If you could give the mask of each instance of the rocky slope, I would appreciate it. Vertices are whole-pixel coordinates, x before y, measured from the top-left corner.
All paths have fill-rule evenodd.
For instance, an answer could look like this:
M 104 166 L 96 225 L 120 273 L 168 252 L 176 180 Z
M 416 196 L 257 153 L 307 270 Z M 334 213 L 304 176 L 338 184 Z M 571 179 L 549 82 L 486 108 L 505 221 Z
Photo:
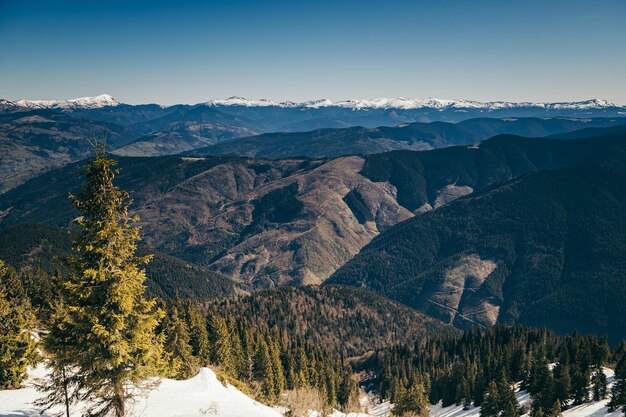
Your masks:
M 352 260 L 335 273 L 328 282 L 368 288 L 458 326 L 491 325 L 497 322 L 519 322 L 535 326 L 546 326 L 560 332 L 582 331 L 608 335 L 616 343 L 626 330 L 626 298 L 624 273 L 626 254 L 626 221 L 623 214 L 626 209 L 626 168 L 622 159 L 621 163 L 541 171 L 519 177 L 505 184 L 457 201 L 433 212 L 418 216 L 387 231 L 368 245 Z
M 329 161 L 294 160 L 272 161 L 238 159 L 167 157 L 163 158 L 121 158 L 120 186 L 130 190 L 135 202 L 135 210 L 141 216 L 145 243 L 154 249 L 221 271 L 236 279 L 259 286 L 283 285 L 289 283 L 320 283 L 382 230 L 413 215 L 395 202 L 394 188 L 382 183 L 375 183 L 360 175 L 364 160 L 356 156 Z M 50 223 L 67 227 L 74 215 L 66 199 L 67 191 L 76 190 L 75 165 L 32 181 L 2 197 L 4 214 L 3 225 L 18 224 L 26 221 Z M 343 198 L 354 189 L 373 219 L 361 223 Z M 36 203 L 44 192 L 46 202 Z M 23 212 L 18 206 L 31 207 Z
M 223 157 L 195 157 L 119 158 L 121 173 L 117 184 L 130 191 L 135 202 L 133 208 L 141 216 L 145 244 L 154 250 L 214 269 L 244 283 L 259 287 L 293 284 L 320 284 L 376 236 L 392 226 L 417 214 L 444 206 L 459 197 L 496 186 L 515 177 L 534 171 L 624 160 L 626 140 L 621 136 L 565 141 L 502 136 L 485 142 L 479 146 L 456 147 L 424 152 L 400 151 L 363 157 L 354 156 L 325 160 L 294 159 L 270 160 Z M 75 164 L 44 175 L 0 196 L 0 228 L 26 222 L 43 223 L 67 227 L 75 214 L 67 201 L 67 192 L 76 192 L 79 183 L 76 176 L 81 164 Z M 462 268 L 449 279 L 458 282 Z

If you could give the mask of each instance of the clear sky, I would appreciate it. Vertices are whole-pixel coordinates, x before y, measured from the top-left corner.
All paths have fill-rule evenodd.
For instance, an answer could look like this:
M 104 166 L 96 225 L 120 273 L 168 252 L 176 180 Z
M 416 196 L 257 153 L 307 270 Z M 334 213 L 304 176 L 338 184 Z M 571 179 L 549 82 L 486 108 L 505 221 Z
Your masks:
M 389 97 L 530 101 L 551 101 L 602 98 L 626 105 L 626 0 L 469 0 L 393 1 L 342 0 L 324 1 L 258 1 L 230 0 L 216 1 L 160 0 L 54 1 L 0 0 L 0 98 L 67 98 L 108 93 L 124 103 L 193 103 L 236 95 L 277 100 L 335 99 Z

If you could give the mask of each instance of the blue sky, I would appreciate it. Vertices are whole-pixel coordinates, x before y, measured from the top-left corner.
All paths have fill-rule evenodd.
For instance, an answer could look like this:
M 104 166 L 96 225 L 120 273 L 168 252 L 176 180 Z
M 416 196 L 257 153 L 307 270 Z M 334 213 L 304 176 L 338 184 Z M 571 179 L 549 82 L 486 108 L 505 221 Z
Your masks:
M 626 104 L 626 0 L 460 1 L 369 1 L 365 0 L 305 1 L 155 1 L 60 1 L 0 0 L 0 98 L 69 98 L 107 92 L 123 102 L 193 103 L 235 95 L 256 98 L 303 100 L 319 98 L 428 97 L 455 99 L 531 101 L 575 100 L 596 97 Z

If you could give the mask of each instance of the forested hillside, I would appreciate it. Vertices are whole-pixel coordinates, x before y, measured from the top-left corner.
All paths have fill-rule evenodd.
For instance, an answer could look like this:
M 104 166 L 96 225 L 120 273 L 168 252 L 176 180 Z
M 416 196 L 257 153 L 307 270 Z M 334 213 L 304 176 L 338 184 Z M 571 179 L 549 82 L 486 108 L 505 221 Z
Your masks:
M 396 409 L 418 412 L 440 402 L 442 407 L 463 404 L 465 410 L 481 405 L 480 416 L 514 416 L 528 415 L 535 417 L 561 415 L 562 410 L 590 402 L 603 400 L 611 395 L 612 410 L 618 409 L 623 400 L 615 383 L 613 393 L 608 390 L 607 366 L 616 367 L 621 374 L 626 360 L 626 346 L 623 342 L 612 351 L 604 338 L 574 334 L 563 338 L 543 329 L 497 325 L 484 331 L 476 329 L 457 336 L 446 336 L 383 349 L 355 364 L 356 369 L 369 373 L 368 385 L 398 405 Z M 520 409 L 513 387 L 529 393 L 532 399 Z
M 397 151 L 363 158 L 354 156 L 327 160 L 292 159 L 266 160 L 226 157 L 190 157 L 120 158 L 120 185 L 129 189 L 134 200 L 132 209 L 142 217 L 144 242 L 151 250 L 180 258 L 212 269 L 255 287 L 264 287 L 288 284 L 320 284 L 382 231 L 418 213 L 440 207 L 461 196 L 502 183 L 527 172 L 593 163 L 606 164 L 625 160 L 626 141 L 622 135 L 567 141 L 501 136 L 489 140 L 476 147 L 456 147 L 424 152 Z M 76 192 L 78 163 L 44 175 L 0 196 L 1 227 L 23 223 L 43 223 L 68 227 L 74 215 L 66 199 L 68 193 Z
M 66 266 L 63 261 L 70 253 L 72 241 L 76 236 L 67 230 L 45 225 L 22 224 L 0 230 L 0 258 L 23 273 L 25 279 L 38 281 L 45 289 L 50 286 L 50 276 L 59 273 L 66 273 Z M 151 295 L 167 299 L 178 296 L 203 301 L 209 299 L 234 295 L 241 287 L 224 275 L 211 270 L 162 253 L 153 253 L 153 258 L 146 268 L 147 280 L 146 284 Z M 144 254 L 147 250 L 143 248 L 139 251 Z
M 418 210 L 423 211 L 442 204 L 438 200 L 444 190 L 456 190 L 466 194 L 472 191 L 478 191 L 528 172 L 581 165 L 598 164 L 623 164 L 626 159 L 626 135 L 618 134 L 570 141 L 531 138 L 503 135 L 492 138 L 475 147 L 454 147 L 424 152 L 397 151 L 368 156 L 362 171 L 363 175 L 375 182 L 388 182 L 397 189 L 397 200 L 404 207 L 411 211 Z
M 0 193 L 3 193 L 39 175 L 72 162 L 83 159 L 92 154 L 92 147 L 89 140 L 95 136 L 102 138 L 107 136 L 109 145 L 114 148 L 124 145 L 132 141 L 135 137 L 132 131 L 123 126 L 113 123 L 73 117 L 57 110 L 42 109 L 5 114 L 0 113 Z
M 614 341 L 626 334 L 625 283 L 623 271 L 626 266 L 626 192 L 626 173 L 623 167 L 591 166 L 572 169 L 547 170 L 522 176 L 510 182 L 401 223 L 377 238 L 331 277 L 328 282 L 367 288 L 459 326 L 490 325 L 499 322 L 519 322 L 537 326 L 547 326 L 561 332 L 569 332 L 575 329 L 599 334 L 608 333 Z
M 281 331 L 293 337 L 302 337 L 306 340 L 329 351 L 340 353 L 346 357 L 362 354 L 367 351 L 399 343 L 407 343 L 440 334 L 452 334 L 456 332 L 454 328 L 407 307 L 370 292 L 343 286 L 330 286 L 308 287 L 294 287 L 257 291 L 244 297 L 217 300 L 209 305 L 209 309 L 223 315 L 227 314 L 244 318 L 255 328 L 265 331 Z
M 482 118 L 470 119 L 455 123 L 440 122 L 403 124 L 398 126 L 363 127 L 359 126 L 340 129 L 319 129 L 303 132 L 287 132 L 267 133 L 256 136 L 224 141 L 215 145 L 197 149 L 188 153 L 196 156 L 217 155 L 235 155 L 276 159 L 291 157 L 334 157 L 353 154 L 366 155 L 381 153 L 394 150 L 426 150 L 459 145 L 476 145 L 489 138 L 501 134 L 535 137 L 562 134 L 582 129 L 609 128 L 626 124 L 626 118 L 600 118 L 582 119 L 560 118 Z

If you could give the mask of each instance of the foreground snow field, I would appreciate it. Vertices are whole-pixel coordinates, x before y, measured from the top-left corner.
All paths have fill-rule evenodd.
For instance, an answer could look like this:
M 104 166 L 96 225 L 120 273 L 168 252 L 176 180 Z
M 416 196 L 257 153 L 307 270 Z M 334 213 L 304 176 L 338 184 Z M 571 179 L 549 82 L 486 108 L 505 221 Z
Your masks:
M 158 388 L 154 390 L 131 406 L 133 416 L 158 417 L 194 417 L 199 416 L 238 417 L 281 417 L 280 413 L 250 398 L 232 386 L 225 387 L 217 378 L 214 372 L 207 368 L 203 368 L 196 376 L 188 380 L 177 381 L 164 378 Z M 19 390 L 0 391 L 0 417 L 40 416 L 39 411 L 31 404 L 42 395 L 32 388 L 27 387 Z M 39 377 L 45 374 L 44 366 L 39 366 L 31 373 L 35 377 Z M 75 416 L 81 416 L 80 409 L 75 409 Z
M 228 417 L 282 417 L 281 413 L 250 398 L 232 386 L 225 387 L 218 379 L 213 371 L 204 367 L 197 376 L 181 382 L 164 378 L 158 388 L 152 391 L 144 398 L 139 399 L 131 408 L 133 417 L 200 417 L 205 416 Z M 0 417 L 26 417 L 43 416 L 32 403 L 42 395 L 27 383 L 24 389 L 0 391 Z M 563 417 L 620 417 L 620 411 L 609 413 L 606 407 L 608 400 L 589 403 L 568 409 L 563 412 Z M 479 417 L 480 408 L 474 407 L 464 411 L 462 406 L 454 406 L 443 408 L 439 404 L 431 407 L 430 417 Z M 369 407 L 369 413 L 353 413 L 345 414 L 335 410 L 330 417 L 387 417 L 391 410 L 389 402 Z M 517 397 L 520 404 L 530 407 L 530 396 L 524 392 L 518 392 Z M 41 365 L 30 373 L 35 378 L 45 375 L 46 369 Z M 613 379 L 613 370 L 605 369 L 610 385 Z M 81 415 L 80 407 L 75 407 L 74 414 L 77 417 Z M 311 417 L 319 415 L 316 413 L 311 413 Z

